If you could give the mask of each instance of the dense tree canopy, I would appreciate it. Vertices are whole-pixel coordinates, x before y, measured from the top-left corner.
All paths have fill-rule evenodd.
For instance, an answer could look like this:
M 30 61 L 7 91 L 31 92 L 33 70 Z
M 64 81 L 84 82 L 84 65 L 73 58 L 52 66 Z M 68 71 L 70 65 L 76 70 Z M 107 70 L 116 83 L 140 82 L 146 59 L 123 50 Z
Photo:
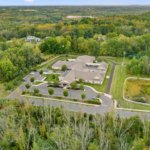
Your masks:
M 0 105 L 1 122 L 0 127 L 0 147 L 3 149 L 27 149 L 40 150 L 44 149 L 61 150 L 71 149 L 80 150 L 109 150 L 120 150 L 120 149 L 124 150 L 128 149 L 137 150 L 148 149 L 150 145 L 149 136 L 150 138 L 150 122 L 143 122 L 137 117 L 126 119 L 122 119 L 114 115 L 107 114 L 107 115 L 103 117 L 98 115 L 91 115 L 80 113 L 76 113 L 64 111 L 62 108 L 40 107 L 34 107 L 26 103 L 22 104 L 18 102 L 9 102 L 0 100 Z
M 18 76 L 22 75 L 31 67 L 41 62 L 40 53 L 40 52 L 38 48 L 39 47 L 35 47 L 30 44 L 17 45 L 13 43 L 9 44 L 10 47 L 5 51 L 1 53 L 0 54 L 1 59 L 0 60 L 0 72 L 1 80 L 9 81 L 13 79 Z

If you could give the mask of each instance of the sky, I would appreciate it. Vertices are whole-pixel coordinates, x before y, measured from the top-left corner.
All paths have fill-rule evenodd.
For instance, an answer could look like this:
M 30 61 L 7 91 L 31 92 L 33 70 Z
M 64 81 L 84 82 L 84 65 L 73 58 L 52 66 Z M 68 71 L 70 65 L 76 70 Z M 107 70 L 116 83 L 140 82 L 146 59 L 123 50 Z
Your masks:
M 150 0 L 0 0 L 0 6 L 7 5 L 150 5 Z

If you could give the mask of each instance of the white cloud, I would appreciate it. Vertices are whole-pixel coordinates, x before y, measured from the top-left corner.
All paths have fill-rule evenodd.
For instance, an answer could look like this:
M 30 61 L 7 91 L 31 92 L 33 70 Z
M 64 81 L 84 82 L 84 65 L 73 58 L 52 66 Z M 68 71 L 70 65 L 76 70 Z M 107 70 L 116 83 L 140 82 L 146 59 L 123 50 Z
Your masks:
M 23 1 L 30 3 L 32 3 L 36 0 L 25 0 Z

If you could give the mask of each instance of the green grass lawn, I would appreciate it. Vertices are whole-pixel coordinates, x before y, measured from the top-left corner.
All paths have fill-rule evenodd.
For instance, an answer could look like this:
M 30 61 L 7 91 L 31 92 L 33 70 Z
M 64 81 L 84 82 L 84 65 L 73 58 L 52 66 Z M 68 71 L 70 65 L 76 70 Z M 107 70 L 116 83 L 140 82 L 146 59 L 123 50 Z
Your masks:
M 33 85 L 38 85 L 44 82 L 40 81 L 37 81 L 33 83 L 35 84 Z
M 118 103 L 120 107 L 127 108 L 137 109 L 146 110 L 150 110 L 150 106 L 148 106 L 132 103 L 128 102 L 123 99 L 123 85 L 125 80 L 128 76 L 128 75 L 126 71 L 126 67 L 124 64 L 123 68 L 121 65 L 117 65 L 115 69 L 115 72 L 112 85 L 111 88 L 111 93 L 114 99 L 117 100 Z
M 119 64 L 121 64 L 123 62 L 123 58 L 122 57 L 118 57 L 104 56 L 100 56 L 96 59 L 99 61 L 113 62 Z M 125 64 L 129 63 L 130 59 L 128 58 L 124 58 L 124 64 Z
M 57 58 L 51 61 L 48 62 L 47 64 L 40 66 L 37 67 L 37 69 L 45 69 L 45 68 L 53 69 L 51 68 L 54 63 L 60 60 L 67 60 L 67 59 L 73 59 L 77 57 L 77 55 L 68 55 L 67 57 L 66 55 L 52 55 L 53 57 L 50 58 L 50 60 L 53 59 L 54 57 L 57 57 Z M 57 56 L 58 56 L 58 57 Z
M 105 77 L 104 81 L 102 85 L 98 84 L 84 83 L 84 85 L 87 85 L 93 87 L 95 89 L 99 92 L 105 92 L 106 90 L 109 79 L 105 78 L 108 76 L 110 76 L 111 71 L 112 67 L 112 63 L 110 63 Z
M 51 74 L 49 75 L 43 75 L 46 77 L 46 81 L 51 82 L 58 82 L 59 80 L 59 75 L 57 74 Z

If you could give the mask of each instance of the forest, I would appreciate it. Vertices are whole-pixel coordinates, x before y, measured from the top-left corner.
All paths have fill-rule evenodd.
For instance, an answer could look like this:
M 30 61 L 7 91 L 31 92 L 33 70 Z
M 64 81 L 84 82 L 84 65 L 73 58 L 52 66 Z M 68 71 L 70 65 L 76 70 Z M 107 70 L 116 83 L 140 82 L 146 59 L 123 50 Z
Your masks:
M 103 116 L 97 115 L 91 115 L 79 112 L 75 113 L 67 111 L 62 108 L 44 107 L 40 107 L 32 106 L 27 103 L 19 102 L 19 100 L 9 101 L 5 99 L 1 99 L 1 93 L 5 92 L 9 93 L 21 84 L 23 78 L 32 71 L 36 70 L 38 65 L 46 61 L 51 57 L 62 55 L 66 56 L 71 55 L 91 55 L 97 58 L 108 57 L 118 60 L 129 60 L 125 68 L 128 75 L 150 77 L 150 6 L 119 6 L 107 7 L 85 6 L 75 7 L 71 6 L 35 7 L 25 7 L 0 7 L 0 95 L 0 150 L 76 150 L 148 150 L 150 146 L 150 121 L 142 120 L 138 117 L 126 118 L 121 118 L 114 112 Z M 40 38 L 41 42 L 27 42 L 26 39 L 29 36 L 34 36 Z M 85 17 L 78 19 L 68 19 L 67 16 L 87 16 L 89 15 L 93 17 Z M 122 72 L 121 64 L 117 66 Z M 118 86 L 120 91 L 123 88 Z M 120 71 L 119 76 L 121 77 Z
M 0 57 L 1 57 L 0 64 L 1 80 L 5 81 L 9 81 L 25 73 L 28 69 L 42 61 L 41 53 L 56 54 L 87 54 L 95 56 L 104 56 L 123 57 L 134 58 L 128 68 L 128 72 L 132 74 L 143 74 L 150 75 L 150 57 L 150 14 L 149 7 L 130 7 L 124 8 L 114 7 L 105 9 L 102 7 L 83 7 L 82 9 L 79 7 L 68 8 L 62 7 L 8 7 L 1 7 L 0 10 Z M 91 14 L 95 18 L 67 19 L 66 16 L 71 15 L 86 15 L 89 10 L 91 10 Z M 29 35 L 35 36 L 42 39 L 42 42 L 38 44 L 34 43 L 26 43 L 24 39 Z M 131 11 L 139 14 L 137 15 L 130 15 Z M 122 14 L 117 15 L 121 10 Z M 137 65 L 136 61 L 141 62 Z M 34 54 L 31 57 L 30 53 Z M 134 68 L 129 67 L 134 65 Z M 15 58 L 17 54 L 18 59 Z M 145 63 L 145 56 L 147 61 Z M 107 13 L 104 11 L 109 10 Z M 112 14 L 113 11 L 116 14 Z
M 13 101 L 13 102 L 1 100 L 0 105 L 0 144 L 1 149 L 8 150 L 12 149 L 27 150 L 46 150 L 44 149 L 53 150 L 64 150 L 68 149 L 73 150 L 129 150 L 147 150 L 150 145 L 150 122 L 145 121 L 141 121 L 138 117 L 134 117 L 126 119 L 122 119 L 118 117 L 112 113 L 104 116 L 83 114 L 84 113 L 75 113 L 66 111 L 62 108 L 42 107 L 34 107 L 27 103 L 21 103 L 17 101 Z

